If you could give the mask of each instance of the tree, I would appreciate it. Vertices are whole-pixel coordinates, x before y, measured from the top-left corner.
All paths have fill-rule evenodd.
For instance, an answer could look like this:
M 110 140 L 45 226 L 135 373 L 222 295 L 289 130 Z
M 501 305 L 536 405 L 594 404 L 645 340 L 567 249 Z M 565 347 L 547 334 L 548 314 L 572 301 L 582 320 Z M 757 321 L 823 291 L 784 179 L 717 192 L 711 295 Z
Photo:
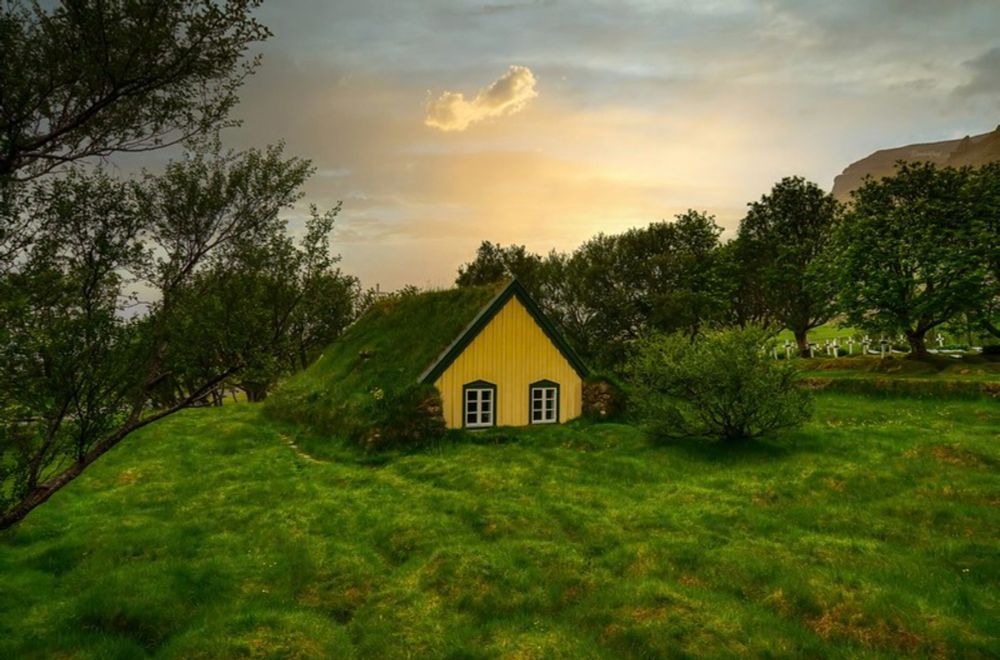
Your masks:
M 764 324 L 770 317 L 764 290 L 757 278 L 755 256 L 751 252 L 747 243 L 739 240 L 732 240 L 720 246 L 716 254 L 716 261 L 722 285 L 721 290 L 725 300 L 723 304 L 724 313 L 723 320 L 725 324 L 741 327 Z
M 648 314 L 651 327 L 667 332 L 681 330 L 694 337 L 704 325 L 720 318 L 725 301 L 724 291 L 718 251 L 721 229 L 715 222 L 714 216 L 701 212 L 690 210 L 676 216 L 673 222 L 654 225 L 649 229 L 659 232 L 666 231 L 666 236 L 653 244 L 662 246 L 658 253 L 649 254 L 646 273 L 649 302 Z
M 550 255 L 546 262 L 541 298 L 543 306 L 556 317 L 576 346 L 593 361 L 604 366 L 617 367 L 623 362 L 627 344 L 651 330 L 671 331 L 682 330 L 693 336 L 704 326 L 723 318 L 727 300 L 718 254 L 720 229 L 711 215 L 689 210 L 671 222 L 658 222 L 617 235 L 600 234 L 582 245 L 570 255 Z
M 147 151 L 178 143 L 229 124 L 228 113 L 236 103 L 239 86 L 258 64 L 257 58 L 244 59 L 249 46 L 268 37 L 270 32 L 250 15 L 260 0 L 223 0 L 214 3 L 195 0 L 107 0 L 103 2 L 67 0 L 46 11 L 41 4 L 12 0 L 0 6 L 0 144 L 0 179 L 31 179 L 84 157 L 107 157 L 115 153 Z
M 877 330 L 905 333 L 914 356 L 926 356 L 926 333 L 962 312 L 983 308 L 986 273 L 985 251 L 992 247 L 983 243 L 987 232 L 983 217 L 977 214 L 972 172 L 967 169 L 939 168 L 927 163 L 901 163 L 893 176 L 878 180 L 869 179 L 853 195 L 853 204 L 837 231 L 835 259 L 841 306 L 852 323 Z
M 179 304 L 170 332 L 178 340 L 171 342 L 167 360 L 172 377 L 168 396 L 175 402 L 205 378 L 230 364 L 244 365 L 231 379 L 231 384 L 245 392 L 250 401 L 263 401 L 279 378 L 308 364 L 315 352 L 337 337 L 353 318 L 358 287 L 356 278 L 344 275 L 333 266 L 340 258 L 329 255 L 329 237 L 339 207 L 322 215 L 314 208 L 306 232 L 298 247 L 286 232 L 276 232 L 263 241 L 234 240 L 225 261 L 198 273 L 184 289 L 185 300 Z M 221 390 L 215 392 L 216 399 L 221 401 Z
M 620 349 L 631 336 L 632 329 L 640 322 L 628 294 L 619 284 L 619 278 L 615 270 L 617 237 L 599 234 L 577 248 L 571 255 L 551 253 L 546 261 L 547 280 L 539 303 L 556 320 L 574 346 L 594 365 L 609 365 L 619 363 L 622 355 Z
M 773 340 L 770 332 L 758 325 L 739 329 L 728 329 L 700 334 L 694 340 L 680 333 L 671 334 L 653 333 L 635 344 L 627 366 L 627 372 L 634 388 L 632 399 L 641 414 L 654 423 L 658 433 L 670 436 L 710 437 L 728 441 L 741 441 L 800 424 L 809 418 L 811 410 L 809 393 L 797 385 L 798 371 L 792 364 L 771 359 L 767 348 Z
M 308 162 L 283 156 L 280 146 L 236 155 L 213 151 L 193 154 L 168 166 L 164 174 L 129 182 L 116 181 L 100 171 L 72 170 L 67 176 L 37 181 L 15 201 L 25 231 L 30 237 L 0 277 L 0 514 L 0 530 L 17 522 L 134 431 L 199 401 L 247 367 L 253 369 L 287 346 L 288 328 L 298 309 L 287 275 L 311 272 L 291 253 L 281 212 L 298 199 L 311 167 Z M 331 215 L 309 231 L 313 244 L 328 231 Z M 255 304 L 279 300 L 278 312 L 259 315 Z M 241 284 L 253 282 L 252 292 L 214 287 L 220 282 Z M 250 268 L 263 268 L 259 279 L 243 279 Z M 205 309 L 220 310 L 220 317 L 198 318 Z M 247 295 L 254 304 L 233 303 L 238 295 Z M 242 327 L 266 319 L 266 326 Z M 175 395 L 162 394 L 170 383 Z
M 835 290 L 829 277 L 817 270 L 830 239 L 837 214 L 837 202 L 815 184 L 800 177 L 786 177 L 776 184 L 770 193 L 752 203 L 745 218 L 741 221 L 737 239 L 739 246 L 735 248 L 745 260 L 749 272 L 745 278 L 754 283 L 771 318 L 793 331 L 801 356 L 808 356 L 808 331 L 830 320 L 834 313 Z
M 993 162 L 978 169 L 970 174 L 968 199 L 976 220 L 975 227 L 982 231 L 981 235 L 975 239 L 982 249 L 985 265 L 985 274 L 981 296 L 982 306 L 971 315 L 985 331 L 994 337 L 1000 338 L 1000 162 Z
M 455 283 L 458 287 L 476 286 L 496 283 L 509 278 L 516 278 L 531 291 L 535 291 L 539 283 L 540 270 L 542 265 L 542 257 L 528 251 L 524 245 L 510 245 L 506 247 L 484 240 L 478 248 L 474 260 L 460 266 Z

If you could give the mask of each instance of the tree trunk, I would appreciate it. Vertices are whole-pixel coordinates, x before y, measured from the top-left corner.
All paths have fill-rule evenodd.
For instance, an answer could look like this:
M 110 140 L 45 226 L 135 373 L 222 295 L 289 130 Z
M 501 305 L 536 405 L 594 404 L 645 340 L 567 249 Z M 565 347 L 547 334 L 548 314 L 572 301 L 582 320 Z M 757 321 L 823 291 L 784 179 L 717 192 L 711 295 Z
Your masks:
M 11 508 L 0 512 L 0 532 L 23 520 L 33 509 L 47 501 L 52 495 L 77 477 L 91 464 L 133 432 L 153 422 L 163 418 L 191 405 L 192 402 L 202 397 L 209 391 L 237 371 L 237 367 L 233 367 L 214 378 L 182 401 L 167 409 L 162 410 L 145 418 L 129 423 L 96 444 L 85 454 L 62 472 L 31 489 L 24 498 Z
M 261 402 L 265 400 L 267 396 L 267 386 L 245 386 L 244 384 L 243 388 L 247 396 L 248 402 Z
M 911 351 L 911 357 L 920 357 L 920 358 L 929 356 L 926 346 L 925 340 L 926 330 L 919 330 L 914 331 L 907 331 L 906 335 Z
M 803 358 L 808 358 L 810 355 L 807 337 L 807 331 L 804 330 L 800 331 L 796 330 L 794 333 L 799 352 L 799 356 Z
M 984 318 L 981 322 L 982 327 L 990 334 L 996 337 L 1000 338 L 1000 328 L 992 324 L 989 320 Z M 969 343 L 971 346 L 971 337 Z M 971 335 L 971 329 L 970 332 Z

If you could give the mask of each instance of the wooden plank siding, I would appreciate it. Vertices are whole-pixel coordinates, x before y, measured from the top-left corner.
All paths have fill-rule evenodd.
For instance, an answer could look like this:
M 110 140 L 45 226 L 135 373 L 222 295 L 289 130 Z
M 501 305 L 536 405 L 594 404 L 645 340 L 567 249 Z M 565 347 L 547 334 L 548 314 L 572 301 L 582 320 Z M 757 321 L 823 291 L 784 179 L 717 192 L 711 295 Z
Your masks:
M 513 296 L 434 383 L 441 394 L 445 421 L 449 428 L 462 428 L 463 385 L 480 379 L 497 385 L 497 426 L 529 425 L 529 385 L 539 380 L 552 380 L 560 385 L 559 423 L 580 416 L 582 403 L 582 379 L 517 298 Z

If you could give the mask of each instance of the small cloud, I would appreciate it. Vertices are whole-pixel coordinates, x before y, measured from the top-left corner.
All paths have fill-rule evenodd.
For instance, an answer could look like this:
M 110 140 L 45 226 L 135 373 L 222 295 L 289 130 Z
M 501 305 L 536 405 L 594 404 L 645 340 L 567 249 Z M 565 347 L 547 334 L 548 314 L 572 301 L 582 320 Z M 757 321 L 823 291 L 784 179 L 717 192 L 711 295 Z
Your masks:
M 473 100 L 466 100 L 461 92 L 444 92 L 436 99 L 429 100 L 426 110 L 425 125 L 445 131 L 463 131 L 471 125 L 486 119 L 513 114 L 520 111 L 538 94 L 535 88 L 536 78 L 529 68 L 512 64 L 504 75 L 479 92 Z

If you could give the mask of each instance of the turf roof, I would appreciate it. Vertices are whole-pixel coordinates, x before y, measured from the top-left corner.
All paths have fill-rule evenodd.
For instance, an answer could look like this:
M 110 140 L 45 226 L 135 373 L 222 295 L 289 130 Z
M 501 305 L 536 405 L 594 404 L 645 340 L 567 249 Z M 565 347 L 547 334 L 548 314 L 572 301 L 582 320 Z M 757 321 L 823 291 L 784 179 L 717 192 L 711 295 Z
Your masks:
M 499 285 L 461 288 L 388 298 L 377 303 L 356 322 L 309 367 L 286 381 L 267 402 L 266 411 L 273 417 L 306 424 L 318 432 L 354 439 L 366 432 L 376 423 L 381 410 L 402 399 L 408 399 L 416 389 L 431 387 L 417 383 L 420 374 L 446 350 L 486 305 L 506 287 Z

